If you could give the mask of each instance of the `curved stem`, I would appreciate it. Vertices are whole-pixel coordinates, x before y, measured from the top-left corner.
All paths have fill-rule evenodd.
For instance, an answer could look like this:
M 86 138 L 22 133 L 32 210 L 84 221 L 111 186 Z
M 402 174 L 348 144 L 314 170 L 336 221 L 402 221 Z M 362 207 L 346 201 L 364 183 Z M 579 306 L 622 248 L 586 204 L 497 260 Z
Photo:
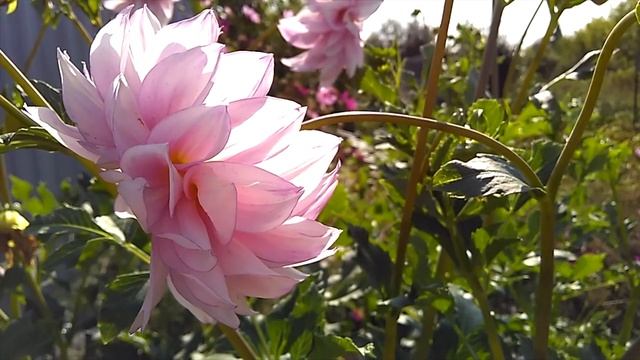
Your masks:
M 498 154 L 504 157 L 520 170 L 527 180 L 528 184 L 533 187 L 542 190 L 544 186 L 540 179 L 526 161 L 508 147 L 496 140 L 482 133 L 472 129 L 451 123 L 442 122 L 432 119 L 418 117 L 409 115 L 379 112 L 354 111 L 352 112 L 344 112 L 326 115 L 305 122 L 302 126 L 303 129 L 317 129 L 323 126 L 345 123 L 380 122 L 417 126 L 444 132 L 450 134 L 468 138 L 476 141 L 486 146 Z
M 630 278 L 629 281 L 629 285 L 631 289 L 631 293 L 629 301 L 623 317 L 623 321 L 622 328 L 619 335 L 618 344 L 624 346 L 628 342 L 631 337 L 632 332 L 634 323 L 638 308 L 640 304 L 640 287 L 634 283 L 634 279 Z
M 546 195 L 538 200 L 540 211 L 540 265 L 539 276 L 535 298 L 534 331 L 534 350 L 535 358 L 542 360 L 548 359 L 548 344 L 549 330 L 552 314 L 552 302 L 554 278 L 554 258 L 555 236 L 555 208 L 550 196 Z
M 518 115 L 526 102 L 531 83 L 542 59 L 548 44 L 558 25 L 558 20 L 562 12 L 561 10 L 556 13 L 552 13 L 551 18 L 546 31 L 544 35 L 533 59 L 528 67 L 523 80 L 512 106 L 513 113 Z
M 505 97 L 510 89 L 511 82 L 513 81 L 513 77 L 515 73 L 515 70 L 519 62 L 520 58 L 520 52 L 525 38 L 536 16 L 545 0 L 540 0 L 540 1 L 537 7 L 529 21 L 517 45 L 512 54 L 511 61 L 504 84 L 502 93 L 503 93 Z
M 604 44 L 602 50 L 599 55 L 596 65 L 583 107 L 574 126 L 567 142 L 564 147 L 547 183 L 547 189 L 551 199 L 555 199 L 562 178 L 572 158 L 574 153 L 581 143 L 583 134 L 587 126 L 592 114 L 603 83 L 607 65 L 622 36 L 630 26 L 636 23 L 635 11 L 631 11 L 620 20 L 611 31 Z
M 231 343 L 242 359 L 247 360 L 257 360 L 258 358 L 254 351 L 246 341 L 239 333 L 238 331 L 223 324 L 219 322 L 218 326 L 227 339 Z
M 41 45 L 45 35 L 48 27 L 46 23 L 43 22 L 40 27 L 35 41 L 30 51 L 24 66 L 25 73 L 28 73 L 32 65 L 38 50 Z
M 0 107 L 10 116 L 18 121 L 22 125 L 26 127 L 36 125 L 25 113 L 21 111 L 9 100 L 0 93 Z
M 0 67 L 4 68 L 10 76 L 16 83 L 22 87 L 22 88 L 32 101 L 34 105 L 39 106 L 46 107 L 52 109 L 51 105 L 45 99 L 28 79 L 19 69 L 8 57 L 0 48 Z

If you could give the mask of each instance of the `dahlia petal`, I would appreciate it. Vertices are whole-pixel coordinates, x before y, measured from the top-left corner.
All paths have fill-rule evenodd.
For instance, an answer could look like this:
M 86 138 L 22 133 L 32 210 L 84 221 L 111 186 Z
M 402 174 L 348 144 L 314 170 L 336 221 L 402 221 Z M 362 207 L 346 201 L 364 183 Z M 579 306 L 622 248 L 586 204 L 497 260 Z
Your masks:
M 230 242 L 236 228 L 237 210 L 237 192 L 236 187 L 232 183 L 216 177 L 211 169 L 205 164 L 191 168 L 186 174 L 184 181 L 184 186 L 186 194 L 191 194 L 191 190 L 192 186 L 196 188 L 197 198 L 200 205 L 211 221 L 215 231 L 217 240 L 223 244 Z M 220 211 L 222 206 L 223 211 Z
M 126 150 L 136 145 L 143 144 L 149 135 L 149 130 L 142 120 L 139 114 L 134 93 L 131 90 L 126 84 L 120 77 L 114 90 L 113 104 L 109 104 L 110 109 L 109 121 L 110 121 L 115 145 L 121 155 Z
M 214 104 L 225 103 L 241 99 L 266 96 L 273 82 L 274 66 L 273 55 L 265 53 L 250 51 L 236 51 L 234 52 L 222 54 L 219 59 L 215 73 L 212 80 L 213 84 L 209 95 L 206 99 L 207 103 Z
M 219 44 L 212 44 L 206 46 L 193 48 L 184 52 L 174 54 L 161 61 L 152 68 L 144 79 L 140 89 L 139 99 L 140 111 L 145 122 L 151 128 L 168 115 L 202 102 L 209 91 L 211 78 L 220 53 L 224 45 Z M 175 69 L 181 69 L 177 73 Z
M 216 307 L 220 306 L 235 307 L 235 304 L 230 299 L 224 274 L 218 267 L 214 267 L 213 269 L 205 273 L 180 273 L 171 271 L 171 276 L 173 283 L 183 296 L 189 301 L 195 305 L 203 305 Z
M 168 144 L 146 144 L 132 147 L 123 154 L 121 161 L 121 167 L 123 172 L 134 178 L 144 178 L 151 188 L 159 188 L 160 193 L 168 193 L 168 203 L 170 214 L 172 214 L 179 200 L 182 193 L 182 179 L 169 157 Z M 160 209 L 153 209 L 159 212 Z M 168 186 L 167 190 L 164 189 Z
M 306 109 L 295 102 L 276 98 L 267 97 L 263 98 L 244 99 L 230 103 L 228 109 L 231 119 L 232 127 L 226 147 L 214 159 L 222 160 L 253 164 L 263 161 L 286 148 L 300 128 Z
M 314 190 L 306 191 L 300 199 L 293 212 L 294 215 L 298 216 L 302 216 L 308 219 L 316 219 L 330 198 L 337 186 L 338 172 L 340 168 L 339 162 L 335 169 L 329 173 L 325 175 L 319 185 Z
M 294 217 L 278 227 L 267 232 L 251 234 L 239 233 L 235 238 L 241 243 L 248 248 L 257 256 L 273 265 L 282 266 L 289 266 L 300 263 L 317 261 L 331 254 L 331 252 L 325 252 L 335 241 L 340 234 L 339 230 L 324 225 L 318 222 L 300 217 Z
M 210 271 L 217 265 L 218 261 L 217 257 L 212 254 L 210 250 L 190 249 L 181 246 L 174 240 L 180 235 L 170 238 L 161 234 L 154 237 L 154 242 L 153 246 L 157 247 L 159 255 L 163 262 L 170 268 L 181 273 L 206 272 Z
M 147 185 L 146 179 L 141 178 L 135 178 L 137 179 L 126 180 L 119 183 L 118 188 L 119 197 L 126 205 L 136 217 L 142 228 L 147 232 L 149 228 L 149 222 L 147 218 L 147 208 L 144 197 L 144 191 Z
M 200 304 L 197 300 L 192 299 L 188 300 L 183 294 L 182 291 L 189 295 L 188 289 L 183 286 L 176 286 L 174 280 L 169 276 L 168 287 L 178 302 L 192 313 L 200 321 L 204 323 L 212 323 L 219 321 L 230 327 L 235 328 L 239 327 L 239 320 L 231 307 L 218 307 L 208 306 L 204 304 Z M 198 304 L 198 306 L 192 303 Z
M 69 56 L 58 50 L 58 61 L 62 84 L 62 94 L 65 108 L 70 117 L 75 123 L 78 129 L 85 139 L 85 140 L 94 144 L 105 145 L 112 145 L 113 141 L 110 129 L 105 121 L 104 112 L 104 104 L 96 88 L 69 60 Z
M 129 332 L 133 333 L 139 330 L 144 330 L 149 320 L 152 311 L 164 295 L 167 287 L 167 278 L 168 272 L 163 262 L 158 258 L 158 254 L 152 250 L 151 259 L 150 272 L 149 287 L 147 290 L 143 304 L 133 323 L 130 328 Z
M 142 8 L 133 12 L 130 17 L 124 45 L 128 48 L 130 56 L 137 73 L 139 74 L 140 79 L 143 79 L 155 63 L 154 59 L 150 58 L 147 54 L 153 48 L 156 41 L 156 33 L 160 30 L 161 25 L 154 13 L 145 4 Z
M 109 96 L 113 82 L 120 72 L 122 46 L 127 28 L 131 10 L 134 6 L 130 6 L 129 8 L 119 13 L 114 19 L 110 21 L 101 28 L 96 35 L 90 49 L 90 64 L 93 80 L 100 94 L 105 98 Z M 119 0 L 112 0 L 105 6 L 110 6 L 114 10 L 119 9 L 118 4 L 122 2 Z
M 95 162 L 99 156 L 82 145 L 83 139 L 77 128 L 66 124 L 61 120 L 55 112 L 50 109 L 42 107 L 27 107 L 25 108 L 31 119 L 35 121 L 38 125 L 42 127 L 50 134 L 61 144 L 81 156 L 89 160 Z
M 198 194 L 201 205 L 216 226 L 216 221 L 212 216 L 221 216 L 215 213 L 224 213 L 219 210 L 221 202 L 211 201 L 208 194 L 222 191 L 216 189 L 217 185 L 209 179 L 215 179 L 221 183 L 233 184 L 235 191 L 235 221 L 234 225 L 236 230 L 248 232 L 257 232 L 269 230 L 281 224 L 290 216 L 302 193 L 302 189 L 279 177 L 256 167 L 248 165 L 225 162 L 211 162 L 199 166 L 185 176 L 185 187 L 192 182 L 198 187 Z M 209 190 L 201 191 L 207 186 Z
M 216 16 L 212 10 L 205 10 L 197 16 L 167 25 L 158 32 L 156 38 L 156 48 L 153 50 L 158 53 L 156 61 L 159 61 L 171 55 L 187 50 L 198 47 L 212 44 L 216 42 L 221 32 Z M 198 37 L 193 35 L 198 33 Z
M 163 120 L 155 126 L 148 139 L 148 143 L 168 143 L 170 148 L 170 155 L 173 162 L 182 164 L 206 160 L 211 158 L 223 149 L 228 139 L 230 131 L 230 121 L 226 106 L 217 106 L 211 107 L 202 105 L 188 108 L 173 114 Z
M 261 276 L 266 275 L 276 275 L 278 274 L 265 265 L 265 263 L 255 256 L 251 249 L 250 249 L 238 241 L 233 241 L 225 245 L 219 245 L 215 247 L 215 251 L 219 256 L 221 266 L 225 275 L 225 276 L 238 275 L 257 275 Z
M 301 280 L 280 274 L 275 275 L 234 275 L 228 277 L 229 288 L 234 292 L 247 296 L 269 299 L 278 298 L 290 292 Z

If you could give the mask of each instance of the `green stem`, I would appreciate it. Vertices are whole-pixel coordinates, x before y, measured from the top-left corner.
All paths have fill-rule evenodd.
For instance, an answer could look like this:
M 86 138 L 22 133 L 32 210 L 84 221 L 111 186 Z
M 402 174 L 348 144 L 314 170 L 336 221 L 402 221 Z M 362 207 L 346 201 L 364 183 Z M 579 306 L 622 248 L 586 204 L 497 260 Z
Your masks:
M 423 163 L 427 155 L 427 146 L 428 128 L 423 127 L 418 130 L 417 142 L 410 177 L 406 189 L 402 215 L 393 272 L 390 286 L 389 297 L 395 297 L 400 293 L 407 249 L 412 225 L 412 217 L 422 172 Z M 424 91 L 425 104 L 423 110 L 423 117 L 431 116 L 435 107 L 438 90 L 438 83 L 445 51 L 448 31 L 453 5 L 453 0 L 446 0 L 444 6 L 436 41 L 435 50 L 431 60 L 428 78 Z M 383 359 L 395 359 L 396 355 L 397 333 L 397 321 L 400 311 L 390 311 L 387 315 L 385 321 L 385 338 L 383 354 Z
M 240 335 L 238 331 L 223 324 L 219 322 L 218 326 L 228 340 L 241 357 L 242 359 L 247 360 L 257 360 L 258 358 L 254 351 L 244 338 Z
M 64 0 L 58 0 L 60 8 L 67 18 L 71 21 L 75 28 L 76 28 L 87 44 L 91 45 L 93 38 L 83 24 L 79 20 L 71 4 Z
M 26 284 L 34 294 L 36 299 L 36 304 L 40 312 L 45 319 L 53 321 L 53 315 L 46 301 L 39 285 L 35 278 L 36 275 L 25 269 L 26 277 Z M 56 332 L 56 343 L 60 351 L 60 359 L 64 360 L 68 359 L 67 348 L 67 344 L 63 336 L 58 328 L 52 323 L 51 327 L 51 331 Z
M 548 344 L 549 330 L 552 314 L 552 299 L 554 284 L 554 258 L 555 236 L 555 209 L 554 204 L 548 195 L 538 199 L 540 211 L 540 270 L 535 300 L 534 329 L 534 350 L 535 358 L 542 360 L 548 359 Z
M 5 324 L 9 322 L 10 321 L 10 317 L 7 315 L 5 311 L 0 308 L 0 323 Z
M 622 36 L 630 26 L 636 23 L 635 11 L 631 11 L 620 20 L 611 31 L 607 38 L 599 55 L 589 88 L 587 93 L 583 107 L 568 139 L 552 172 L 547 185 L 547 190 L 551 199 L 555 199 L 562 178 L 576 150 L 582 142 L 582 137 L 590 119 L 596 104 L 603 83 L 607 65 Z
M 523 106 L 525 105 L 530 87 L 532 81 L 543 57 L 546 49 L 558 25 L 558 20 L 562 12 L 560 9 L 557 13 L 552 13 L 551 18 L 546 31 L 542 39 L 534 57 L 528 67 L 523 80 L 512 106 L 513 114 L 519 114 Z
M 638 308 L 640 304 L 640 286 L 638 286 L 634 283 L 633 279 L 629 279 L 629 285 L 631 288 L 631 293 L 629 301 L 626 309 L 624 314 L 622 328 L 619 335 L 618 344 L 622 346 L 625 346 L 631 337 L 632 332 L 634 323 Z
M 46 23 L 43 22 L 40 27 L 35 41 L 33 47 L 32 47 L 25 63 L 24 69 L 25 73 L 28 73 L 35 59 L 38 50 L 41 45 L 45 35 L 48 27 Z
M 478 99 L 484 96 L 488 81 L 491 72 L 495 70 L 495 66 L 497 61 L 497 43 L 499 27 L 505 5 L 502 0 L 495 1 L 492 17 L 492 20 L 489 34 L 484 51 L 482 65 L 477 85 L 475 91 L 474 99 Z M 492 89 L 497 92 L 499 89 Z M 494 74 L 494 79 L 495 77 L 497 74 Z
M 35 125 L 35 123 L 23 112 L 16 107 L 12 102 L 2 95 L 0 93 L 0 107 L 11 117 L 18 120 L 19 123 L 26 127 Z
M 429 355 L 430 344 L 433 338 L 435 321 L 437 310 L 429 304 L 423 309 L 422 324 L 422 330 L 419 341 L 416 346 L 415 359 L 428 359 Z M 453 267 L 453 263 L 450 256 L 448 255 L 446 251 L 441 250 L 439 254 L 436 269 L 435 278 L 437 282 L 443 281 L 447 273 L 450 272 Z
M 512 54 L 511 62 L 509 66 L 502 93 L 506 96 L 510 90 L 511 84 L 513 80 L 514 74 L 521 57 L 520 56 L 521 49 L 525 38 L 538 12 L 545 0 L 540 0 L 540 1 L 537 7 L 529 21 L 515 49 Z
M 458 260 L 458 267 L 461 273 L 467 281 L 470 287 L 472 294 L 476 300 L 483 316 L 485 329 L 490 349 L 494 360 L 504 360 L 505 358 L 500 339 L 497 327 L 490 309 L 488 298 L 480 282 L 476 272 L 474 271 L 464 246 L 458 232 L 455 214 L 449 198 L 444 199 L 444 206 L 446 222 L 453 248 L 454 254 L 449 254 Z
M 6 55 L 0 48 L 0 67 L 4 68 L 11 77 L 25 92 L 32 101 L 34 105 L 39 106 L 46 107 L 52 110 L 52 107 L 23 73 L 19 69 Z
M 527 162 L 511 149 L 505 145 L 487 135 L 473 129 L 450 123 L 437 121 L 437 120 L 401 114 L 378 112 L 355 111 L 351 112 L 343 112 L 326 115 L 307 121 L 302 126 L 303 129 L 317 129 L 323 126 L 333 125 L 343 123 L 383 122 L 396 124 L 417 126 L 467 138 L 474 140 L 486 146 L 496 153 L 504 157 L 520 170 L 530 186 L 539 189 L 542 194 L 544 186 L 540 179 Z
M 142 261 L 147 264 L 150 264 L 151 260 L 149 255 L 144 251 L 132 243 L 126 242 L 128 243 L 118 243 L 127 251 Z

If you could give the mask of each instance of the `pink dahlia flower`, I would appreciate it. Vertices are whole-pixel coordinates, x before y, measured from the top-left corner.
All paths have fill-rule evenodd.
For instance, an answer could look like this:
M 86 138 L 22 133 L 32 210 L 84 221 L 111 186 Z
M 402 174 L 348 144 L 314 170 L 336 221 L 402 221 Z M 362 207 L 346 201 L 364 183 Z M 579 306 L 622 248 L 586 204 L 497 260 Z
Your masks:
M 338 99 L 339 93 L 337 89 L 331 86 L 327 87 L 328 86 L 321 86 L 316 93 L 316 99 L 321 105 L 326 106 L 331 106 L 335 104 Z
M 174 3 L 180 0 L 102 0 L 103 7 L 108 10 L 119 12 L 131 5 L 135 5 L 136 7 L 140 7 L 147 5 L 149 8 L 155 15 L 160 23 L 164 25 L 170 21 L 173 15 L 174 7 Z
M 280 20 L 278 27 L 283 38 L 293 46 L 307 51 L 292 58 L 283 59 L 282 62 L 293 70 L 302 72 L 320 70 L 320 85 L 325 86 L 331 86 L 344 68 L 349 76 L 353 76 L 356 69 L 363 64 L 364 57 L 363 44 L 360 34 L 362 30 L 362 22 L 372 14 L 381 4 L 383 0 L 308 0 L 308 5 L 293 17 L 285 17 Z
M 75 126 L 65 124 L 50 109 L 27 108 L 34 120 L 70 149 L 104 167 L 102 178 L 116 184 L 119 194 L 115 206 L 119 214 L 136 218 L 152 239 L 150 286 L 139 314 L 131 327 L 132 331 L 145 328 L 153 309 L 168 288 L 175 298 L 203 322 L 219 321 L 233 327 L 239 324 L 238 314 L 251 314 L 246 297 L 277 298 L 290 291 L 305 275 L 292 267 L 322 259 L 333 252 L 330 248 L 340 231 L 315 221 L 337 184 L 337 168 L 327 173 L 341 139 L 323 132 L 299 130 L 306 109 L 291 101 L 266 96 L 273 79 L 273 57 L 269 54 L 245 51 L 226 53 L 218 42 L 219 26 L 211 10 L 192 18 L 160 28 L 157 20 L 147 7 L 133 11 L 129 8 L 100 30 L 91 48 L 90 70 L 79 71 L 64 53 L 59 53 L 64 104 Z

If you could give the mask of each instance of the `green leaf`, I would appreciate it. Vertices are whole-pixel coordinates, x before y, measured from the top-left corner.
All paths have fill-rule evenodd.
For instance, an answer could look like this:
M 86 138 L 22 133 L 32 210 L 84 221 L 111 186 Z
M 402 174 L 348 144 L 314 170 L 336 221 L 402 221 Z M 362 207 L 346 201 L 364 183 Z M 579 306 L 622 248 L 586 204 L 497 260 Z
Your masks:
M 341 337 L 333 335 L 327 335 L 325 336 L 316 336 L 313 340 L 313 347 L 309 356 L 309 360 L 316 360 L 336 359 L 340 358 L 347 359 L 364 359 L 364 354 L 353 342 L 350 338 Z
M 532 190 L 525 180 L 523 175 L 503 158 L 495 155 L 485 154 L 478 154 L 476 157 L 466 162 L 455 160 L 446 163 L 434 176 L 433 180 L 434 188 L 437 190 L 455 193 L 466 197 L 487 196 L 502 196 L 517 193 L 522 193 Z
M 0 332 L 0 359 L 19 359 L 32 356 L 36 358 L 44 357 L 43 355 L 52 353 L 52 348 L 54 331 L 51 330 L 52 324 L 46 320 L 35 319 L 31 316 L 25 315 L 10 324 L 4 331 Z
M 16 10 L 18 5 L 18 1 L 16 0 L 9 0 L 8 4 L 7 5 L 7 9 L 6 13 L 7 15 L 12 13 Z
M 141 306 L 143 297 L 143 288 L 147 281 L 149 276 L 149 272 L 138 272 L 120 275 L 108 285 L 103 298 L 99 306 L 98 319 L 98 327 L 100 331 L 101 340 L 105 344 L 110 342 L 122 332 L 128 330 Z
M 380 81 L 381 77 L 370 67 L 367 66 L 364 74 L 360 84 L 360 87 L 363 91 L 372 95 L 382 102 L 392 104 L 396 102 L 396 92 L 392 88 L 385 84 Z
M 369 234 L 365 229 L 351 225 L 348 230 L 349 235 L 355 240 L 356 246 L 356 262 L 360 265 L 367 275 L 372 284 L 377 288 L 388 285 L 391 277 L 392 267 L 392 263 L 388 253 L 376 245 L 370 242 Z
M 492 136 L 496 136 L 505 125 L 506 113 L 501 104 L 496 99 L 481 99 L 471 105 L 468 111 L 468 123 L 472 128 Z
M 41 182 L 36 189 L 36 196 L 32 196 L 33 190 L 33 186 L 29 182 L 12 175 L 10 176 L 12 197 L 21 203 L 21 207 L 33 215 L 45 215 L 50 213 L 58 206 L 58 202 L 52 192 L 47 188 L 45 184 Z
M 585 254 L 579 257 L 575 264 L 573 268 L 572 279 L 577 281 L 582 280 L 589 276 L 594 274 L 602 270 L 604 266 L 604 261 L 606 254 L 603 253 L 599 254 Z
M 65 152 L 68 150 L 56 141 L 47 131 L 39 127 L 29 127 L 17 130 L 17 131 L 0 135 L 0 153 L 4 153 L 15 150 L 28 148 L 37 149 L 48 151 L 54 151 Z

